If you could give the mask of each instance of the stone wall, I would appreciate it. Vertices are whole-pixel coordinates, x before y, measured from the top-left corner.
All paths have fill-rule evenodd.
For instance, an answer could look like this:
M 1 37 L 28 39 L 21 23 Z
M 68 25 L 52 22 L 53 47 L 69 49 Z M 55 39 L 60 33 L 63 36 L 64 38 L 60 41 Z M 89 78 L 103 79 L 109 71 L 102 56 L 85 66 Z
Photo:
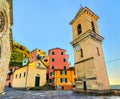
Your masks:
M 10 11 L 11 13 L 10 8 L 10 6 L 7 0 L 0 0 L 0 12 L 3 12 L 4 17 L 4 21 L 5 21 L 3 30 L 0 31 L 0 41 L 1 51 L 0 55 L 1 53 L 0 62 L 0 93 L 4 92 L 4 88 L 7 74 L 9 62 L 11 53 L 10 46 L 10 38 L 11 22 Z

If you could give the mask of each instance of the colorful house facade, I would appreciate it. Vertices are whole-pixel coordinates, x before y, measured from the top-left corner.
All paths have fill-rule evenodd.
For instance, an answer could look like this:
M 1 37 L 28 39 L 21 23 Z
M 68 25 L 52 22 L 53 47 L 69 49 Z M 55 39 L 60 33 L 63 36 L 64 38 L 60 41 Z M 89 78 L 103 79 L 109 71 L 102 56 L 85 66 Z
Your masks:
M 55 85 L 55 89 L 59 88 L 58 87 L 58 85 L 61 89 L 66 90 L 71 90 L 73 87 L 75 79 L 75 76 L 74 67 L 69 67 L 71 68 L 64 70 L 66 69 L 55 69 L 54 72 L 55 77 L 54 75 L 55 81 L 54 80 Z
M 40 61 L 42 60 L 38 60 L 36 61 L 35 61 L 31 63 L 28 64 L 28 66 L 25 66 L 16 70 L 14 73 L 14 79 L 13 77 L 12 87 L 15 88 L 25 88 L 38 87 L 42 86 L 46 84 L 46 66 Z
M 9 67 L 7 72 L 7 76 L 5 86 L 8 87 L 12 87 L 12 83 L 14 76 L 14 72 L 17 68 L 21 68 L 17 66 L 13 66 L 15 67 Z
M 14 65 L 10 66 L 9 66 L 8 70 L 7 75 L 5 86 L 8 87 L 12 87 L 13 77 L 14 79 L 14 74 L 15 70 L 24 66 L 27 66 L 28 64 L 29 59 L 28 58 L 24 58 L 22 64 L 20 64 L 17 66 L 12 66 Z
M 54 49 L 50 49 L 49 52 L 49 64 L 47 72 L 48 76 L 49 82 L 50 85 L 54 85 L 54 70 L 57 69 L 68 69 L 69 68 L 68 57 L 70 57 L 66 54 L 66 50 L 59 48 L 52 48 Z
M 40 49 L 36 49 L 32 51 L 30 57 L 29 61 L 30 63 L 35 61 L 39 59 L 42 59 L 44 56 L 45 58 L 46 52 Z

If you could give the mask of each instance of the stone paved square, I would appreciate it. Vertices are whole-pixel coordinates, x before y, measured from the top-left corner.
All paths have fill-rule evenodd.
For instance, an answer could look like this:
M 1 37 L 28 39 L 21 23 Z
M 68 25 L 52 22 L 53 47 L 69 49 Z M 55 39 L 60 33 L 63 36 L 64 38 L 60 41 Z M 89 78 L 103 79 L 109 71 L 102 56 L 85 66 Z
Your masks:
M 71 91 L 26 91 L 16 90 L 9 88 L 5 88 L 5 93 L 4 95 L 0 95 L 0 99 L 120 99 L 120 96 L 88 96 L 84 94 L 76 94 Z

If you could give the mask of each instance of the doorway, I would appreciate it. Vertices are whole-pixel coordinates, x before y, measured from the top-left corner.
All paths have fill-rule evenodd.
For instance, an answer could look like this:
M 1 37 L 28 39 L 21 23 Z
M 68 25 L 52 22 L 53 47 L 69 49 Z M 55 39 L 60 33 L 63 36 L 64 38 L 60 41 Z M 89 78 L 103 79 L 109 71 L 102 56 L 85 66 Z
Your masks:
M 40 77 L 36 76 L 35 79 L 35 87 L 39 87 L 40 85 L 39 86 L 40 82 Z
M 12 87 L 10 82 L 8 86 L 8 87 Z
M 87 90 L 86 81 L 83 81 L 84 92 L 85 91 Z

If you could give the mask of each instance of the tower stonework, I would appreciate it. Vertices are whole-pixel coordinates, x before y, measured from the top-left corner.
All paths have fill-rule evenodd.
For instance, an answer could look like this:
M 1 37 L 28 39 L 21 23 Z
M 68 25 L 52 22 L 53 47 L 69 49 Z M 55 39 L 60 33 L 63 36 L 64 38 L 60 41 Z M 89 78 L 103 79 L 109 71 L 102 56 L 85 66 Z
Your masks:
M 76 15 L 70 23 L 70 24 L 72 27 L 72 34 L 73 40 L 71 43 L 72 47 L 73 45 L 74 55 L 74 60 L 76 79 L 76 89 L 81 90 L 85 90 L 83 91 L 90 90 L 109 90 L 109 82 L 107 73 L 106 68 L 103 51 L 102 48 L 102 42 L 104 38 L 101 36 L 100 35 L 98 30 L 97 21 L 99 17 L 95 14 L 89 9 L 86 7 L 82 7 L 77 13 Z
M 0 0 L 0 94 L 4 92 L 4 87 L 6 79 L 8 69 L 10 57 L 12 48 L 11 46 L 12 44 L 12 31 L 11 27 L 13 23 L 12 20 L 12 0 Z

